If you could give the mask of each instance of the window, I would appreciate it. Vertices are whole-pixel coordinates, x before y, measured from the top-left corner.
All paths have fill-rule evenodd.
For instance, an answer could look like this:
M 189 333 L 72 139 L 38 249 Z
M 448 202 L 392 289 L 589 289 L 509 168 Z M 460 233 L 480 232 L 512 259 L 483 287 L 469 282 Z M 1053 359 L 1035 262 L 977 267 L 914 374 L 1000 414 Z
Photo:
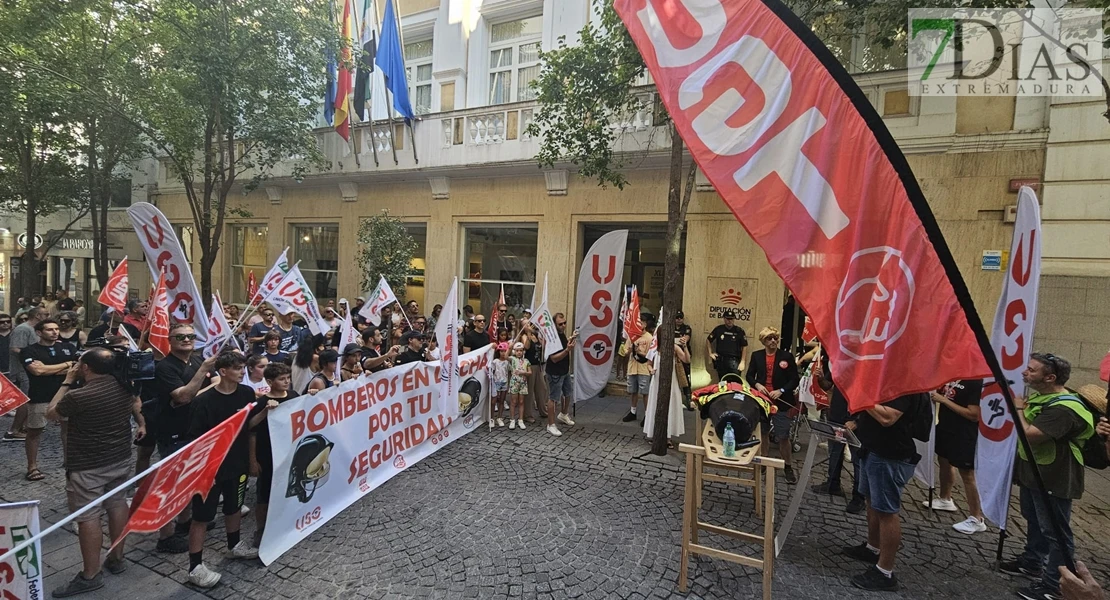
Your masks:
M 404 54 L 406 62 L 406 75 L 409 85 L 410 97 L 415 114 L 419 115 L 430 113 L 432 109 L 432 54 L 433 46 L 431 40 L 408 42 L 404 47 Z
M 464 270 L 462 274 L 466 296 L 463 303 L 470 305 L 477 313 L 488 315 L 498 298 L 503 284 L 510 312 L 518 316 L 522 311 L 530 306 L 535 288 L 538 226 L 534 225 L 499 227 L 467 227 L 465 231 Z
M 293 227 L 293 262 L 299 261 L 301 271 L 312 292 L 320 302 L 337 299 L 338 255 L 339 229 L 338 225 L 302 225 Z
M 172 226 L 180 244 L 181 244 L 186 260 L 191 263 L 192 259 L 193 244 L 195 236 L 193 225 L 174 224 Z
M 529 84 L 538 77 L 540 70 L 540 39 L 542 32 L 542 17 L 537 16 L 509 22 L 495 24 L 491 27 L 490 50 L 490 70 L 489 101 L 490 105 L 529 100 L 535 98 L 535 93 L 529 88 Z
M 431 307 L 425 307 L 425 282 L 427 227 L 426 223 L 405 223 L 406 230 L 413 238 L 417 245 L 411 265 L 412 272 L 406 279 L 405 300 L 416 300 L 427 315 L 431 313 Z
M 226 295 L 222 299 L 229 302 L 244 304 L 248 303 L 247 290 L 249 275 L 253 270 L 257 285 L 260 285 L 270 265 L 267 259 L 268 237 L 268 226 L 234 226 L 231 231 L 230 274 L 230 290 L 225 290 Z
M 127 208 L 131 206 L 132 194 L 132 182 L 131 178 L 123 177 L 114 178 L 110 185 L 110 202 L 109 206 L 112 208 Z

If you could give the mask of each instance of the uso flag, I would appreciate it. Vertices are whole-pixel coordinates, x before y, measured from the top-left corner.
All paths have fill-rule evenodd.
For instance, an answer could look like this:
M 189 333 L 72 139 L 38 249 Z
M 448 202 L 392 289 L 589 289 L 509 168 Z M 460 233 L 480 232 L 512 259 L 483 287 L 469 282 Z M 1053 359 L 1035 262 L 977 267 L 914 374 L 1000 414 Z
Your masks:
M 991 372 L 981 350 L 988 343 L 959 272 L 904 157 L 862 91 L 812 31 L 777 0 L 616 0 L 615 6 L 644 58 L 672 119 L 698 164 L 812 319 L 830 357 L 831 368 L 854 412 L 904 394 L 936 389 L 953 380 L 982 377 Z M 811 268 L 797 259 L 808 252 L 824 257 L 824 268 Z

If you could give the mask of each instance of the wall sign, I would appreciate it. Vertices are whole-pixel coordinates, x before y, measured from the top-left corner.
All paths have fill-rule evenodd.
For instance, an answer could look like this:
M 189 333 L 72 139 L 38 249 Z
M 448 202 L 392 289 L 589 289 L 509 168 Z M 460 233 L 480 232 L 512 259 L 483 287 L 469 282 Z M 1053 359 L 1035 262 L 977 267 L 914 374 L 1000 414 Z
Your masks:
M 984 250 L 982 254 L 981 265 L 981 270 L 986 271 L 1002 271 L 1003 256 L 1001 251 L 993 250 Z
M 17 244 L 23 248 L 27 248 L 27 236 L 26 232 L 20 234 L 17 238 Z M 44 241 L 42 236 L 38 234 L 35 234 L 34 246 L 35 250 L 43 246 Z
M 726 309 L 731 309 L 737 313 L 736 323 L 750 333 L 755 321 L 755 315 L 757 280 L 740 278 L 707 277 L 705 312 L 707 319 L 705 323 L 706 332 L 719 325 Z

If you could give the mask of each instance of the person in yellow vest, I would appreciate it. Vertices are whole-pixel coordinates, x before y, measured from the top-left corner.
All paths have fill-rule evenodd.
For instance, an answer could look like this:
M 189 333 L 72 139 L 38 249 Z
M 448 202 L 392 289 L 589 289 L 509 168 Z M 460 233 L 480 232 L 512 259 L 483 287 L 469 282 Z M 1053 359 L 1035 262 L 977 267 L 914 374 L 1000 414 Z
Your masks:
M 1018 425 L 1023 428 L 1032 450 L 1031 458 L 1019 444 L 1013 477 L 1019 488 L 1021 514 L 1027 521 L 1027 541 L 1022 555 L 999 565 L 1002 571 L 1034 578 L 1036 582 L 1030 587 L 1017 590 L 1017 595 L 1028 600 L 1048 600 L 1061 597 L 1059 567 L 1065 563 L 1064 552 L 1074 555 L 1074 537 L 1070 528 L 1071 502 L 1080 498 L 1084 490 L 1084 466 L 1081 449 L 1085 441 L 1095 433 L 1094 415 L 1078 397 L 1064 387 L 1070 377 L 1072 365 L 1066 360 L 1056 355 L 1033 353 L 1023 373 L 1023 379 L 1029 394 L 1026 400 L 1015 399 L 1015 407 L 1018 411 Z M 1050 496 L 1047 502 L 1039 490 L 1034 477 L 1034 468 L 1039 468 L 1044 485 Z M 1052 512 L 1063 527 L 1064 540 L 1058 540 L 1051 519 Z

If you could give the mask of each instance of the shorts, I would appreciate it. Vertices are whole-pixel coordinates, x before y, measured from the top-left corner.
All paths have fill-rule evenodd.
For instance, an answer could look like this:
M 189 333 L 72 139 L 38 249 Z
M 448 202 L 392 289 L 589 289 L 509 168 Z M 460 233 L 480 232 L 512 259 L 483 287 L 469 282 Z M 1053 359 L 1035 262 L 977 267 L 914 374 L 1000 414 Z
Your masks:
M 977 436 L 968 436 L 946 431 L 938 428 L 935 432 L 935 449 L 937 455 L 947 460 L 950 464 L 958 469 L 974 469 L 977 440 Z
M 905 486 L 913 476 L 916 462 L 888 459 L 867 451 L 861 460 L 858 482 L 858 489 L 863 496 L 868 499 L 871 508 L 878 512 L 888 514 L 897 514 L 900 510 L 901 497 Z
M 770 417 L 771 428 L 769 434 L 772 443 L 778 443 L 789 438 L 793 424 L 793 419 L 788 415 L 787 411 L 781 409 Z
M 493 381 L 493 393 L 498 394 L 506 392 L 508 389 L 508 381 Z
M 627 386 L 627 390 L 628 394 L 638 394 L 646 396 L 649 394 L 651 375 L 628 375 Z
M 28 411 L 26 425 L 26 429 L 44 429 L 47 423 L 46 414 L 49 403 L 27 403 Z
M 205 500 L 199 495 L 195 495 L 192 500 L 192 521 L 206 523 L 214 521 L 221 496 L 223 497 L 223 514 L 227 516 L 237 514 L 243 506 L 248 482 L 248 475 L 244 473 L 227 479 L 217 480 Z
M 549 390 L 549 399 L 555 403 L 563 399 L 572 399 L 573 395 L 572 382 L 569 374 L 563 375 L 555 375 L 547 374 L 547 383 Z
M 269 504 L 270 497 L 273 478 L 273 464 L 260 463 L 260 467 L 259 474 L 256 480 L 256 504 Z
M 72 514 L 128 480 L 132 473 L 130 459 L 112 465 L 92 469 L 68 472 L 65 486 L 69 510 Z M 123 491 L 108 498 L 99 506 L 76 518 L 76 522 L 86 522 L 99 520 L 105 509 L 116 509 L 129 510 Z

